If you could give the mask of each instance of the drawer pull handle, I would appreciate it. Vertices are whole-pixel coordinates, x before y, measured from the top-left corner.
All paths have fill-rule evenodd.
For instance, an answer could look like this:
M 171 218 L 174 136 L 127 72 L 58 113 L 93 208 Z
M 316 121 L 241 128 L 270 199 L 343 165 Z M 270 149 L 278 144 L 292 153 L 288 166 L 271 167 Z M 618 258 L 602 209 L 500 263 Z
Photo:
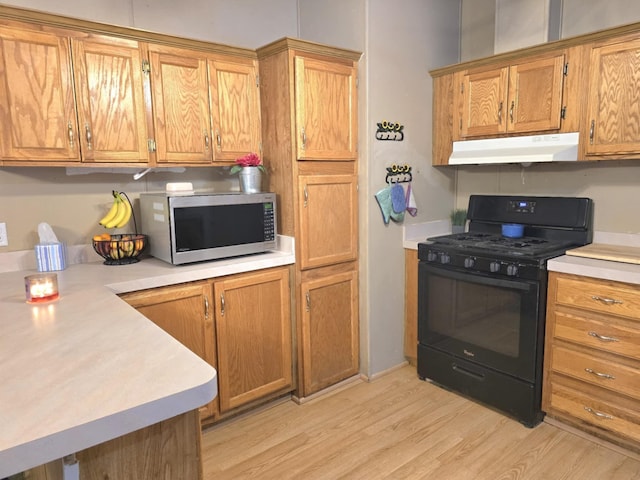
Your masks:
M 612 420 L 615 418 L 614 417 L 608 414 L 602 413 L 585 406 L 584 409 L 588 412 L 599 418 L 608 420 Z
M 585 368 L 585 371 L 598 377 L 605 379 L 615 379 L 615 376 L 611 375 L 612 374 L 598 372 L 593 370 L 589 368 Z
M 603 303 L 604 304 L 608 305 L 621 304 L 624 302 L 622 301 L 604 297 L 596 296 L 595 295 L 591 297 L 592 299 Z
M 589 331 L 587 335 L 594 337 L 603 342 L 618 342 L 619 340 L 618 338 L 601 335 L 593 331 Z

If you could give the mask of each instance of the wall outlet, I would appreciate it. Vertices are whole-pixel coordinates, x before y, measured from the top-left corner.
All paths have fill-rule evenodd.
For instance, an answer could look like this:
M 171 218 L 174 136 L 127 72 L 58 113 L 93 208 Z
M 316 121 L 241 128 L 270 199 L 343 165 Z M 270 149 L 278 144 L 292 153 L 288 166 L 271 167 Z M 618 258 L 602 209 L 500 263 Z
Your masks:
M 8 246 L 8 240 L 6 224 L 5 222 L 0 222 L 0 246 Z

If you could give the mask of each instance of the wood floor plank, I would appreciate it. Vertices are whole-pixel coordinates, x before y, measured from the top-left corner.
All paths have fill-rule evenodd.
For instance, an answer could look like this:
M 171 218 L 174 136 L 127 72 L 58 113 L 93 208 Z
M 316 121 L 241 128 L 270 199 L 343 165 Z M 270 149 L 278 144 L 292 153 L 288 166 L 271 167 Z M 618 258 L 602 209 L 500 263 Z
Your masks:
M 566 480 L 640 480 L 640 461 L 545 423 L 530 429 L 499 413 L 432 384 L 418 379 L 414 367 L 407 366 L 369 382 L 357 382 L 325 396 L 321 396 L 301 405 L 287 402 L 212 426 L 202 433 L 204 480 L 248 479 L 273 480 L 299 479 L 310 480 L 358 479 L 519 480 L 561 479 Z

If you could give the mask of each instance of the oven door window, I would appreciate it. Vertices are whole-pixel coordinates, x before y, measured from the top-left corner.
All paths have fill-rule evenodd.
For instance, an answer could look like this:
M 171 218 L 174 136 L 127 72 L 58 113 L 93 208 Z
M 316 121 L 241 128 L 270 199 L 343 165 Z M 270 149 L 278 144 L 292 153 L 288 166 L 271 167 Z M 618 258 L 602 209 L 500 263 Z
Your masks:
M 421 343 L 496 370 L 530 380 L 534 380 L 539 318 L 539 287 L 537 282 L 496 279 L 477 274 L 447 270 L 419 263 L 419 339 Z

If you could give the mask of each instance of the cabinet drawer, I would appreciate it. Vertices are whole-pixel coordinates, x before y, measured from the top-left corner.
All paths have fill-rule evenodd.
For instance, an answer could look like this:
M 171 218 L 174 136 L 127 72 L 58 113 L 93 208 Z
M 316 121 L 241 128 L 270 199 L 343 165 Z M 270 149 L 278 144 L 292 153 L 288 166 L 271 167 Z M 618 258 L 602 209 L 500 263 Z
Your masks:
M 640 442 L 640 420 L 639 405 L 624 405 L 613 398 L 606 399 L 591 391 L 584 391 L 563 385 L 557 376 L 554 376 L 551 390 L 550 401 L 551 413 L 563 413 L 588 424 L 622 437 L 633 440 L 635 442 Z
M 556 311 L 554 337 L 559 338 L 607 352 L 618 354 L 640 360 L 640 328 L 634 328 L 624 324 L 614 317 L 598 319 L 585 318 Z
M 623 316 L 640 322 L 640 288 L 628 284 L 595 280 L 596 279 L 581 280 L 573 278 L 557 277 L 557 290 L 555 302 L 559 304 L 615 315 Z
M 554 346 L 552 350 L 552 359 L 551 366 L 553 370 L 604 388 L 640 399 L 640 369 L 616 363 L 606 359 L 560 347 Z

